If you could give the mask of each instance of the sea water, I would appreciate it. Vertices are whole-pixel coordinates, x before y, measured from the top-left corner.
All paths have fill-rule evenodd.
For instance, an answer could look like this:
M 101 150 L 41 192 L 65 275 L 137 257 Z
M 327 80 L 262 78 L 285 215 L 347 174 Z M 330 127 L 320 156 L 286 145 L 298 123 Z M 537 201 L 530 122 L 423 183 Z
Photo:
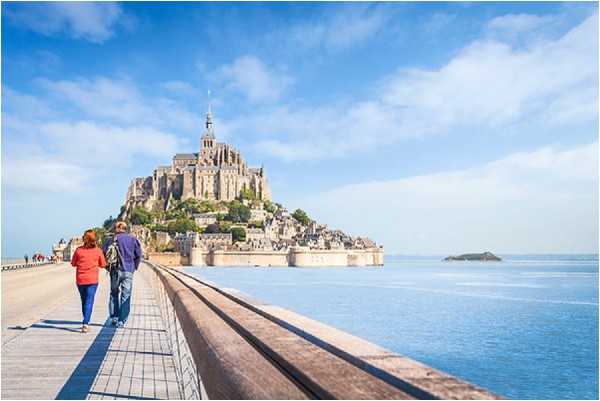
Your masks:
M 188 268 L 187 271 L 225 287 L 235 288 L 253 297 L 294 311 L 366 339 L 384 347 L 481 386 L 508 398 L 529 399 L 598 399 L 598 255 L 557 256 L 543 255 L 516 256 L 506 255 L 503 262 L 441 262 L 439 258 L 386 256 L 384 268 Z

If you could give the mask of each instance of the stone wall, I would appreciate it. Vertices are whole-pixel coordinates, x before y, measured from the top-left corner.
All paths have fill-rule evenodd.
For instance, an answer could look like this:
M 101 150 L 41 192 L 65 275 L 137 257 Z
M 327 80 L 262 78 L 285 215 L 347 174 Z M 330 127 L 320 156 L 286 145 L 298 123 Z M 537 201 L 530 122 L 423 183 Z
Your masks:
M 152 262 L 166 266 L 178 266 L 189 265 L 189 257 L 181 254 L 177 252 L 147 252 L 146 255 L 146 259 L 151 262 Z
M 290 248 L 290 266 L 303 267 L 332 266 L 348 266 L 348 250 L 312 250 L 307 247 L 301 247 L 299 246 Z
M 377 248 L 358 250 L 316 250 L 305 247 L 294 247 L 287 251 L 235 251 L 213 250 L 206 253 L 198 250 L 190 261 L 192 265 L 225 266 L 285 266 L 308 267 L 333 266 L 383 266 L 383 248 Z
M 229 251 L 215 250 L 208 253 L 208 265 L 213 266 L 288 266 L 288 252 L 264 251 Z

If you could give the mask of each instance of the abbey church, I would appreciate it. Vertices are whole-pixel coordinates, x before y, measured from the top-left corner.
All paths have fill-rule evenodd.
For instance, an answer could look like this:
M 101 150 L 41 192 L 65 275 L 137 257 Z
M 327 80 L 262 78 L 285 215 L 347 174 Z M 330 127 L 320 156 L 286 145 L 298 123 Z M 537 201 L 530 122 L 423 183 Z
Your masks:
M 238 197 L 243 188 L 251 190 L 259 200 L 271 200 L 271 194 L 263 168 L 254 168 L 247 165 L 239 151 L 228 144 L 216 142 L 210 105 L 206 117 L 205 131 L 201 137 L 199 153 L 192 153 L 176 154 L 173 158 L 172 164 L 168 166 L 160 166 L 155 169 L 152 176 L 136 178 L 131 182 L 127 194 L 125 205 L 126 210 L 130 211 L 136 206 L 143 206 L 147 209 L 157 208 L 166 209 L 173 200 L 184 200 L 192 198 L 202 200 L 231 201 Z

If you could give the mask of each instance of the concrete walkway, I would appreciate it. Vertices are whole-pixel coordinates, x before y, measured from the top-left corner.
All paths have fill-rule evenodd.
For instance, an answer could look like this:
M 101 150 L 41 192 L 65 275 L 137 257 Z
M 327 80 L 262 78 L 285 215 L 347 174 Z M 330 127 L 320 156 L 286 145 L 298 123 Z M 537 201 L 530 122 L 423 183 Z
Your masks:
M 157 301 L 150 284 L 148 272 L 142 271 L 148 267 L 143 267 L 135 276 L 131 316 L 124 329 L 114 329 L 107 320 L 109 284 L 106 273 L 102 272 L 89 334 L 78 333 L 81 323 L 81 307 L 78 293 L 73 282 L 65 301 L 13 339 L 2 346 L 2 360 L 1 399 L 182 399 L 176 374 L 174 361 Z M 3 303 L 3 309 L 12 307 Z M 8 274 L 20 274 L 16 271 Z
M 11 271 L 5 271 L 1 272 L 2 287 L 2 346 L 21 334 L 25 329 L 67 301 L 69 297 L 75 289 L 75 279 L 74 275 L 75 269 L 67 263 L 56 264 Z

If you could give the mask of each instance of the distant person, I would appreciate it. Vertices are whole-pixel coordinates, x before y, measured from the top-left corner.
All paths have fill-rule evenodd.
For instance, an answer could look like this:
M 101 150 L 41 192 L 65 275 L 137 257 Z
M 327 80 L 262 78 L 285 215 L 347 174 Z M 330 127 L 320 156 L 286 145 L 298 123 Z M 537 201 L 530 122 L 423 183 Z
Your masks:
M 118 256 L 116 262 L 110 266 L 111 290 L 109 304 L 109 308 L 111 323 L 119 328 L 124 326 L 127 321 L 130 312 L 132 287 L 134 273 L 137 269 L 141 260 L 142 254 L 140 243 L 135 236 L 127 233 L 127 224 L 121 221 L 116 223 L 114 236 L 106 241 L 103 247 L 104 254 L 111 258 L 108 254 L 113 252 L 110 249 L 112 242 L 116 240 L 116 248 Z
M 96 290 L 98 286 L 99 268 L 106 268 L 106 262 L 102 250 L 97 247 L 96 234 L 95 230 L 86 230 L 83 236 L 83 245 L 77 248 L 74 253 L 70 264 L 76 268 L 76 282 L 81 298 L 83 319 L 81 330 L 83 334 L 89 331 L 89 323 L 91 318 Z
M 24 257 L 25 261 L 25 265 L 27 265 L 29 261 L 29 258 L 27 254 L 25 254 Z

